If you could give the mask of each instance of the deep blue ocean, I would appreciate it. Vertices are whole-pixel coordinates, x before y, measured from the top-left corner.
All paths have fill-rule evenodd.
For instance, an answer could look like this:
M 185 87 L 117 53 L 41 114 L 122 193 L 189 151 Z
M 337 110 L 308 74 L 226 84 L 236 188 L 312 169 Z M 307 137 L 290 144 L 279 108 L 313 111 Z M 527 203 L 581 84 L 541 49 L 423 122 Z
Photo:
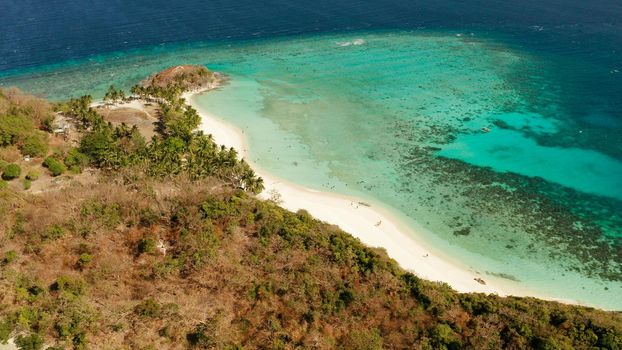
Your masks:
M 14 86 L 58 100 L 88 92 L 98 97 L 111 80 L 125 89 L 152 72 L 174 64 L 203 64 L 232 76 L 231 84 L 202 101 L 210 111 L 241 127 L 250 126 L 260 131 L 248 131 L 256 163 L 282 177 L 324 190 L 335 190 L 376 200 L 433 232 L 435 244 L 489 278 L 504 278 L 513 283 L 525 283 L 542 293 L 609 308 L 622 308 L 622 1 L 532 0 L 514 2 L 493 0 L 263 1 L 149 1 L 5 0 L 0 3 L 0 86 Z M 293 168 L 290 163 L 269 161 L 280 158 L 325 165 Z M 482 135 L 481 126 L 489 126 L 494 131 Z M 328 135 L 342 143 L 321 138 Z
M 499 38 L 508 46 L 532 52 L 539 57 L 555 56 L 559 75 L 566 91 L 578 90 L 577 95 L 568 94 L 564 105 L 578 117 L 576 122 L 603 129 L 592 137 L 586 137 L 585 143 L 595 143 L 612 155 L 622 156 L 622 147 L 613 144 L 621 136 L 622 114 L 622 1 L 608 0 L 581 1 L 577 0 L 528 0 L 513 2 L 499 0 L 445 1 L 370 0 L 358 1 L 345 0 L 287 1 L 275 0 L 260 2 L 247 0 L 229 1 L 204 1 L 190 0 L 175 2 L 162 0 L 142 1 L 124 1 L 116 0 L 83 2 L 75 0 L 4 0 L 0 4 L 0 76 L 28 68 L 98 55 L 103 53 L 147 47 L 206 41 L 226 42 L 264 38 L 362 30 L 446 30 L 475 31 Z M 603 113 L 585 121 L 585 116 L 595 110 Z M 559 60 L 560 56 L 567 56 L 568 60 Z

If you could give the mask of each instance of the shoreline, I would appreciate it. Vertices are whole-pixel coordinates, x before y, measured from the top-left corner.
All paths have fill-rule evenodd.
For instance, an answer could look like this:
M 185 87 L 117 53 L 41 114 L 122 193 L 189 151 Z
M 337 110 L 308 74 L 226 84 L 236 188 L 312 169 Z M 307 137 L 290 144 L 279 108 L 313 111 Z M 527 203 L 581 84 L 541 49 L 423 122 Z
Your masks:
M 240 157 L 245 159 L 257 174 L 263 178 L 265 189 L 258 197 L 268 199 L 275 193 L 279 193 L 279 206 L 294 212 L 302 208 L 319 220 L 335 225 L 362 241 L 365 245 L 384 249 L 390 258 L 396 261 L 399 266 L 423 279 L 447 283 L 456 291 L 464 293 L 484 293 L 505 296 L 511 295 L 537 298 L 571 304 L 582 305 L 577 301 L 557 298 L 539 294 L 511 281 L 506 281 L 501 278 L 485 275 L 485 284 L 480 283 L 482 275 L 466 266 L 461 266 L 438 251 L 422 242 L 420 233 L 391 214 L 389 210 L 374 202 L 370 207 L 362 200 L 354 197 L 311 189 L 284 180 L 265 171 L 249 160 L 248 148 L 245 134 L 235 126 L 214 115 L 207 112 L 194 102 L 195 97 L 212 89 L 203 89 L 183 93 L 186 103 L 195 108 L 201 117 L 200 129 L 206 134 L 211 134 L 217 144 L 236 149 Z

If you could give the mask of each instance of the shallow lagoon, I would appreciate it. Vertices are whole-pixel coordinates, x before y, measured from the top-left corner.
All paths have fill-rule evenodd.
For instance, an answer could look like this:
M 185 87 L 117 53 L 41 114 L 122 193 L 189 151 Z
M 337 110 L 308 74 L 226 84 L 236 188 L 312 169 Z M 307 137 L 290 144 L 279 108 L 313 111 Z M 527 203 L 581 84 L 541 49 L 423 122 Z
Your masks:
M 620 177 L 621 163 L 610 149 L 581 149 L 581 138 L 591 130 L 576 127 L 576 118 L 565 113 L 563 92 L 548 69 L 550 62 L 473 34 L 403 33 L 359 33 L 259 41 L 233 45 L 200 44 L 163 49 L 143 50 L 96 57 L 88 61 L 73 62 L 4 78 L 2 84 L 12 84 L 59 99 L 82 93 L 103 92 L 110 80 L 126 88 L 150 73 L 178 63 L 199 63 L 231 75 L 230 84 L 199 99 L 203 108 L 242 128 L 248 136 L 252 161 L 276 175 L 310 187 L 354 195 L 390 208 L 407 223 L 425 226 L 424 239 L 450 259 L 466 265 L 479 273 L 504 277 L 511 283 L 522 283 L 540 294 L 572 299 L 609 308 L 621 308 L 622 283 L 620 229 Z M 585 117 L 597 124 L 607 123 L 605 117 Z

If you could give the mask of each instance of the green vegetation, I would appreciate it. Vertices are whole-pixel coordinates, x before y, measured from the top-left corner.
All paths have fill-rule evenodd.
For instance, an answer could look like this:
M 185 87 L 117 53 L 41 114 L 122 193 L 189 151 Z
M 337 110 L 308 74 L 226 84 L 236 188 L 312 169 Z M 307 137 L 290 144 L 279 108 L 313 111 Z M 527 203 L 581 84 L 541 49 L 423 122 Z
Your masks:
M 253 196 L 262 189 L 261 181 L 233 150 L 217 147 L 211 138 L 195 131 L 198 122 L 196 111 L 184 105 L 177 92 L 184 84 L 171 87 L 155 85 L 136 87 L 158 103 L 160 121 L 157 135 L 148 142 L 132 127 L 108 124 L 90 105 L 91 97 L 85 96 L 57 106 L 81 128 L 80 148 L 63 147 L 42 163 L 54 174 L 54 169 L 78 168 L 97 167 L 102 170 L 95 183 L 68 186 L 59 191 L 28 194 L 13 187 L 0 190 L 0 342 L 14 337 L 22 349 L 41 349 L 45 343 L 64 349 L 100 348 L 105 349 L 256 349 L 505 349 L 622 349 L 622 314 L 534 299 L 478 294 L 459 294 L 444 284 L 426 281 L 402 269 L 381 250 L 370 248 L 340 229 L 312 218 L 306 211 L 291 212 Z M 31 182 L 39 176 L 30 170 L 26 177 Z M 166 249 L 158 251 L 160 241 Z
M 121 101 L 123 101 L 126 97 L 125 98 L 125 94 L 122 90 L 118 90 L 113 86 L 115 85 L 110 85 L 104 97 L 104 102 L 109 103 L 115 103 Z
M 103 120 L 94 109 L 90 107 L 93 101 L 91 96 L 85 95 L 67 102 L 58 104 L 56 108 L 59 112 L 73 117 L 77 127 L 83 130 L 94 124 L 103 122 Z
M 135 85 L 131 90 L 132 94 L 149 100 L 163 98 L 169 100 L 176 99 L 184 91 L 200 88 L 216 83 L 222 80 L 220 76 L 202 66 L 176 66 L 155 74 L 147 79 L 141 84 Z
M 68 166 L 76 166 L 83 168 L 87 162 L 102 169 L 113 170 L 129 167 L 138 168 L 155 177 L 164 177 L 181 174 L 186 174 L 194 179 L 215 177 L 234 187 L 257 193 L 263 189 L 262 179 L 257 177 L 247 163 L 238 159 L 236 150 L 217 146 L 211 137 L 195 131 L 200 123 L 200 118 L 196 110 L 186 105 L 181 97 L 182 89 L 179 85 L 161 87 L 153 86 L 143 87 L 137 86 L 132 89 L 133 93 L 139 92 L 142 97 L 157 101 L 160 110 L 157 134 L 148 144 L 135 126 L 131 128 L 124 124 L 115 127 L 105 121 L 90 105 L 92 100 L 89 96 L 73 99 L 58 108 L 70 116 L 84 129 L 85 133 L 81 140 L 79 149 L 70 151 L 64 162 Z
M 137 249 L 138 254 L 144 254 L 142 253 L 151 254 L 155 253 L 156 249 L 156 242 L 152 239 L 147 239 L 143 238 L 138 242 Z
M 43 340 L 38 334 L 32 334 L 27 336 L 18 336 L 15 342 L 17 346 L 18 346 L 20 350 L 38 350 L 43 348 Z
M 192 348 L 207 349 L 216 347 L 218 343 L 216 338 L 213 334 L 215 330 L 214 327 L 210 327 L 210 324 L 202 323 L 197 325 L 195 329 L 188 333 L 186 338 L 188 342 Z
M 154 298 L 148 298 L 136 306 L 134 310 L 137 315 L 144 317 L 148 317 L 152 318 L 159 317 L 161 313 L 161 306 Z
M 22 153 L 26 155 L 35 156 L 45 156 L 48 150 L 47 146 L 47 142 L 45 139 L 45 134 L 41 133 L 30 135 L 26 137 L 23 144 L 21 148 Z
M 76 278 L 64 275 L 57 278 L 50 288 L 53 291 L 63 294 L 71 299 L 84 295 L 86 288 L 86 283 L 80 278 Z
M 54 224 L 45 229 L 45 230 L 43 234 L 41 234 L 41 238 L 53 240 L 56 239 L 63 237 L 64 233 L 64 229 L 59 225 L 58 224 Z
M 40 130 L 46 130 L 49 123 L 52 117 L 51 105 L 47 102 L 22 93 L 16 89 L 3 90 L 0 94 L 0 147 L 14 146 L 20 149 L 22 155 L 37 156 L 44 156 L 47 151 L 47 137 L 45 132 Z
M 31 170 L 27 172 L 26 179 L 31 181 L 35 181 L 39 178 L 40 174 L 37 170 Z
M 383 349 L 383 340 L 378 329 L 366 331 L 355 331 L 344 337 L 344 343 L 341 348 L 345 349 L 354 350 L 379 350 Z
M 78 174 L 80 172 L 89 165 L 90 160 L 88 156 L 82 153 L 76 148 L 72 148 L 64 159 L 64 164 L 68 167 L 73 169 L 77 169 Z
M 52 175 L 56 177 L 61 175 L 67 170 L 64 164 L 52 157 L 47 157 L 42 164 L 44 167 L 48 168 L 48 169 Z
M 5 253 L 4 256 L 0 262 L 2 265 L 6 265 L 10 264 L 16 260 L 17 258 L 17 254 L 14 250 L 10 250 Z
M 33 126 L 31 121 L 25 118 L 17 116 L 11 115 L 5 115 L 0 121 L 0 145 L 7 146 L 15 144 L 19 141 L 22 140 L 30 133 L 34 130 L 34 126 Z
M 78 261 L 77 261 L 76 265 L 78 269 L 83 270 L 89 266 L 93 260 L 94 256 L 88 253 L 82 253 L 79 257 Z
M 21 224 L 20 234 L 1 240 L 20 256 L 0 246 L 6 259 L 1 265 L 0 294 L 12 295 L 0 315 L 11 322 L 4 328 L 41 336 L 48 343 L 75 349 L 76 344 L 113 348 L 158 344 L 156 348 L 205 347 L 364 349 L 401 348 L 457 349 L 504 348 L 595 348 L 614 349 L 622 343 L 622 314 L 528 298 L 503 298 L 492 295 L 456 293 L 445 285 L 424 281 L 398 267 L 383 251 L 371 249 L 337 228 L 315 220 L 305 212 L 292 213 L 243 191 L 220 185 L 212 179 L 192 180 L 182 175 L 160 179 L 126 169 L 102 178 L 97 186 L 87 188 L 73 187 L 65 189 L 63 206 L 81 209 L 72 213 L 55 207 L 57 193 L 21 197 L 2 224 L 2 232 Z M 157 239 L 165 242 L 166 254 L 155 254 Z M 38 220 L 19 221 L 18 212 L 26 218 L 36 213 Z M 73 256 L 69 264 L 57 263 Z
M 5 167 L 5 168 L 2 174 L 2 179 L 5 180 L 11 180 L 17 178 L 21 175 L 21 168 L 16 164 L 10 164 Z

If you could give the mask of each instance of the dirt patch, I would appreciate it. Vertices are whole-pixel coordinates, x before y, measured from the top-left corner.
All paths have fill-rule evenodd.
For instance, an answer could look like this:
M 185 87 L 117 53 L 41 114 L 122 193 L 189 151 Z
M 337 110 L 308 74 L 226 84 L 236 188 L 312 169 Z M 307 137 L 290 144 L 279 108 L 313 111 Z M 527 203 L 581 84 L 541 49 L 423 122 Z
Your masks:
M 99 169 L 89 168 L 78 174 L 68 174 L 56 177 L 51 176 L 49 173 L 43 173 L 38 180 L 32 182 L 31 189 L 26 191 L 34 194 L 51 191 L 55 191 L 72 186 L 85 186 L 96 183 L 98 182 Z
M 121 125 L 123 123 L 131 127 L 136 126 L 141 134 L 146 140 L 150 140 L 156 133 L 155 128 L 158 120 L 155 116 L 157 115 L 157 107 L 149 104 L 144 104 L 140 110 L 132 107 L 123 107 L 115 108 L 101 107 L 96 110 L 103 116 L 105 120 L 110 122 L 115 126 Z

